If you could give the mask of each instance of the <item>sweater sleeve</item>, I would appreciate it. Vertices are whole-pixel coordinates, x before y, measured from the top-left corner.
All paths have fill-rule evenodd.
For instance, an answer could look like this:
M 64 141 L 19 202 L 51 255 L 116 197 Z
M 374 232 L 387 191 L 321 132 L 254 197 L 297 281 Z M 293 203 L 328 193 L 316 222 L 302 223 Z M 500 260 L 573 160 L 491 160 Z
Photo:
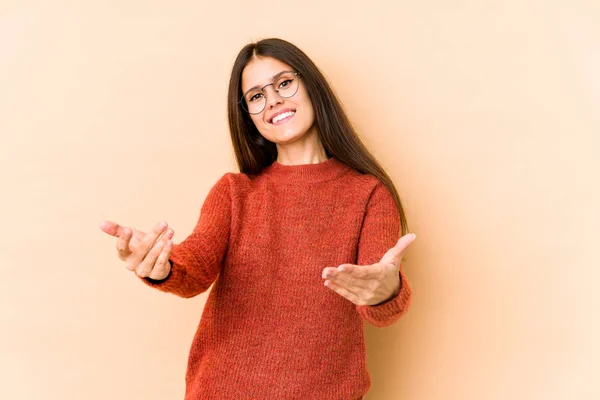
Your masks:
M 229 180 L 226 173 L 210 190 L 201 208 L 199 218 L 193 232 L 179 244 L 174 244 L 170 255 L 171 271 L 165 279 L 157 281 L 147 278 L 140 278 L 148 285 L 165 292 L 169 292 L 181 297 L 190 298 L 206 291 L 215 280 L 222 267 L 229 239 L 231 216 L 231 201 Z
M 400 237 L 400 217 L 394 199 L 385 185 L 380 181 L 373 191 L 369 200 L 360 235 L 358 247 L 358 265 L 369 265 L 379 262 L 385 253 L 394 246 Z M 368 306 L 356 306 L 358 313 L 371 324 L 377 327 L 384 327 L 390 325 L 400 318 L 408 309 L 411 299 L 411 289 L 400 265 L 400 283 L 401 287 L 398 295 L 378 305 Z

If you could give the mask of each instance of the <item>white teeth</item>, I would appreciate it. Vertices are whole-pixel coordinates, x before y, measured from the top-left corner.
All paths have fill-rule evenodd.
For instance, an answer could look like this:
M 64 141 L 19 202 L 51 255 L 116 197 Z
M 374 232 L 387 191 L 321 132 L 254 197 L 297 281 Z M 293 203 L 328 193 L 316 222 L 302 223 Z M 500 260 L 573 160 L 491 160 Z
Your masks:
M 272 121 L 273 123 L 277 123 L 278 122 L 285 118 L 289 117 L 295 114 L 295 112 L 294 111 L 290 111 L 282 114 L 277 115 Z

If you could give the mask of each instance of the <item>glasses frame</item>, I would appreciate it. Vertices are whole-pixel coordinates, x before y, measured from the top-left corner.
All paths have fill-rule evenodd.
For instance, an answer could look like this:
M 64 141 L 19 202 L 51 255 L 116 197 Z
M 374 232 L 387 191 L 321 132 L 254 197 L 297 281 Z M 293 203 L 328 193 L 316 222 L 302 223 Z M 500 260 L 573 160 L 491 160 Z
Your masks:
M 267 95 L 264 89 L 269 86 L 273 86 L 274 91 L 282 98 L 290 98 L 294 96 L 298 92 L 300 81 L 298 82 L 298 86 L 293 94 L 289 96 L 282 96 L 279 92 L 279 90 L 275 88 L 274 84 L 276 80 L 280 78 L 280 76 L 286 73 L 292 73 L 296 77 L 301 76 L 300 72 L 294 71 L 282 71 L 277 74 L 271 83 L 264 86 L 260 89 L 265 99 L 263 108 L 259 112 L 253 113 L 246 109 L 246 102 L 244 96 L 249 92 L 243 93 L 240 100 L 238 103 L 246 113 L 253 115 L 256 115 L 262 113 L 266 107 L 267 103 Z

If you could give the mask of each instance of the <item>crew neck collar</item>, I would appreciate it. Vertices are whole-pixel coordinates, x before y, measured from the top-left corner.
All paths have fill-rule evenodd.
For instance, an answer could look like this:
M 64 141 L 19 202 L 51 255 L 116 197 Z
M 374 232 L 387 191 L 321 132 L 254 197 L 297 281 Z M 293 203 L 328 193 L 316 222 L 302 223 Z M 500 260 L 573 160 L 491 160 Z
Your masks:
M 324 161 L 312 164 L 285 165 L 275 161 L 268 167 L 263 170 L 263 174 L 269 177 L 276 182 L 285 183 L 312 183 L 328 181 L 339 177 L 348 172 L 352 168 L 332 157 Z

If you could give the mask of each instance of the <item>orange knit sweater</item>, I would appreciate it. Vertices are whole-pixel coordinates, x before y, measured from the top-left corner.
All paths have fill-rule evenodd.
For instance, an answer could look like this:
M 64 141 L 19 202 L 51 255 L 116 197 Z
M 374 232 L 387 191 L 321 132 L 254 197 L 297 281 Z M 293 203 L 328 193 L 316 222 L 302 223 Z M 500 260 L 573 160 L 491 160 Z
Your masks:
M 256 177 L 234 172 L 225 174 L 210 190 L 201 209 L 198 223 L 190 236 L 173 248 L 171 255 L 172 271 L 165 280 L 159 282 L 143 281 L 157 289 L 184 297 L 196 296 L 214 285 L 209 295 L 190 350 L 186 376 L 186 400 L 207 399 L 230 400 L 259 399 L 280 400 L 293 399 L 344 400 L 360 398 L 370 388 L 370 378 L 367 370 L 362 318 L 379 328 L 391 324 L 407 310 L 411 296 L 411 290 L 401 270 L 401 292 L 394 298 L 378 306 L 357 306 L 323 285 L 322 270 L 326 267 L 349 263 L 365 265 L 376 263 L 399 240 L 400 228 L 399 216 L 392 197 L 386 187 L 375 177 L 361 174 L 333 157 L 321 163 L 290 166 L 274 163 Z

